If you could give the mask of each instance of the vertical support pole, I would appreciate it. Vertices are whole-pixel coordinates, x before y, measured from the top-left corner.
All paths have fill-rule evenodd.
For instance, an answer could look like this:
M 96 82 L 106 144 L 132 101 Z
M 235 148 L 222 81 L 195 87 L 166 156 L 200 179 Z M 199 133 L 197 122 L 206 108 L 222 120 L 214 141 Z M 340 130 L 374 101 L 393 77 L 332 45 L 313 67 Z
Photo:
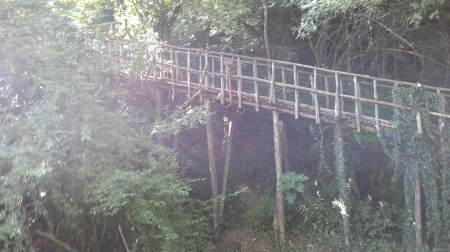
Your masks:
M 240 57 L 238 57 L 237 60 L 237 66 L 238 84 L 238 107 L 241 108 L 242 106 L 242 69 Z
M 163 60 L 163 48 L 161 48 L 159 56 L 159 67 L 160 65 L 159 78 L 162 79 L 163 77 L 163 71 L 164 73 L 163 68 L 164 68 L 163 63 L 164 63 Z
M 274 213 L 274 221 L 273 225 L 275 230 L 275 240 L 280 244 L 285 244 L 285 222 L 284 199 L 283 194 L 279 193 L 279 187 L 282 185 L 280 180 L 282 173 L 282 152 L 281 137 L 279 125 L 279 114 L 277 111 L 273 111 L 273 117 L 274 139 L 275 156 L 276 172 L 276 199 Z
M 359 88 L 359 84 L 356 76 L 354 76 L 354 85 L 355 103 L 355 108 L 356 120 L 357 132 L 361 132 L 360 115 L 360 102 L 359 98 L 360 98 Z
M 174 65 L 173 54 L 173 47 L 170 47 L 170 55 L 171 71 L 171 76 L 172 88 L 172 92 L 171 97 L 173 101 L 175 98 L 175 89 L 174 78 L 175 80 L 174 74 L 174 70 L 173 63 Z
M 287 94 L 286 87 L 284 85 L 286 84 L 285 75 L 285 70 L 286 69 L 282 68 L 282 75 L 283 91 L 283 100 L 286 101 L 287 99 Z
M 320 109 L 318 97 L 317 90 L 317 69 L 314 69 L 313 83 L 314 95 L 315 110 L 316 124 L 320 124 L 321 123 L 320 118 Z
M 220 86 L 221 92 L 221 103 L 222 105 L 225 104 L 224 93 L 225 80 L 223 76 L 224 73 L 223 68 L 224 70 L 223 59 L 223 55 L 220 55 L 220 66 L 221 82 L 220 81 L 221 88 Z
M 329 91 L 329 83 L 328 76 L 325 76 L 325 91 L 328 93 Z M 329 110 L 330 106 L 330 98 L 328 94 L 327 94 L 326 97 L 326 108 L 328 108 Z
M 275 84 L 275 64 L 272 60 L 271 67 L 272 65 L 271 78 L 270 91 L 269 98 L 269 102 L 272 103 L 276 103 L 276 99 Z
M 188 98 L 191 98 L 191 74 L 190 70 L 191 66 L 191 54 L 190 50 L 188 50 L 187 55 L 187 79 L 188 95 L 187 93 Z
M 256 103 L 255 106 L 256 111 L 259 111 L 260 102 L 259 101 L 259 89 L 257 80 L 258 76 L 257 66 L 257 62 L 258 61 L 254 60 L 253 65 L 253 73 L 254 83 L 254 87 L 255 103 Z
M 296 87 L 295 92 L 295 119 L 298 119 L 299 115 L 299 91 Z M 299 85 L 298 80 L 297 66 L 295 64 L 293 69 L 294 73 L 294 85 L 297 87 Z
M 212 118 L 210 105 L 210 101 L 207 97 L 205 100 L 206 123 L 207 137 L 208 154 L 210 170 L 211 182 L 212 188 L 213 210 L 213 216 L 214 230 L 216 231 L 218 227 L 218 221 L 217 223 L 218 213 L 218 186 L 217 169 L 215 160 L 214 147 L 214 142 L 212 122 Z
M 379 112 L 379 106 L 376 102 L 375 104 L 375 113 L 376 127 L 377 133 L 380 129 Z M 374 99 L 377 103 L 378 99 L 377 82 L 377 81 L 375 78 L 373 82 L 374 94 Z
M 226 148 L 226 152 L 224 164 L 222 183 L 221 193 L 221 197 L 219 207 L 218 221 L 219 227 L 223 220 L 224 206 L 225 201 L 226 197 L 227 182 L 231 158 L 232 146 L 232 142 L 234 134 L 235 124 L 236 110 L 236 106 L 231 105 L 228 111 L 228 130 Z
M 229 97 L 229 101 L 231 105 L 232 103 L 232 87 L 231 72 L 230 65 L 231 67 L 234 63 L 235 62 L 231 59 L 229 60 L 227 60 L 223 61 L 223 63 L 226 67 L 227 73 L 228 83 Z
M 314 74 L 311 75 L 310 73 L 310 85 L 311 89 L 314 89 Z M 315 106 L 315 99 L 314 92 L 311 92 L 311 105 L 314 106 Z

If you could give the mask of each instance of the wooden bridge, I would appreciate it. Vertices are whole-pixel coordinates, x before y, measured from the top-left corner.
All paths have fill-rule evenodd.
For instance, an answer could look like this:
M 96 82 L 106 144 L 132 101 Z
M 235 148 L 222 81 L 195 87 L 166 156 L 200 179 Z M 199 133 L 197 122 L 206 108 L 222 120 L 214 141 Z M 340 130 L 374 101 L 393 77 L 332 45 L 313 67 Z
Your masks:
M 292 114 L 296 119 L 300 116 L 313 119 L 319 124 L 323 115 L 352 118 L 354 122 L 352 126 L 356 128 L 358 132 L 362 129 L 374 132 L 382 127 L 392 127 L 394 109 L 412 109 L 395 103 L 393 89 L 396 84 L 402 87 L 415 87 L 420 86 L 427 92 L 438 94 L 441 106 L 439 110 L 428 110 L 429 114 L 440 122 L 440 127 L 443 127 L 444 119 L 450 116 L 445 113 L 447 101 L 450 96 L 450 89 L 433 87 L 419 84 L 372 77 L 365 75 L 355 74 L 288 62 L 243 56 L 232 54 L 177 47 L 164 44 L 155 44 L 149 50 L 152 60 L 149 77 L 157 88 L 169 90 L 174 94 L 178 92 L 186 94 L 190 97 L 199 91 L 202 96 L 220 100 L 221 104 L 229 103 L 236 104 L 240 107 L 245 105 L 254 107 L 258 112 L 260 108 Z M 419 111 L 416 116 L 418 130 L 420 134 L 422 130 L 421 115 Z
M 420 84 L 385 79 L 293 63 L 245 56 L 172 46 L 164 44 L 143 45 L 144 57 L 140 56 L 148 66 L 145 75 L 142 71 L 142 85 L 148 84 L 151 89 L 161 89 L 168 90 L 174 98 L 176 94 L 186 94 L 189 98 L 197 94 L 201 97 L 214 99 L 224 104 L 234 104 L 239 107 L 252 106 L 257 110 L 264 109 L 273 110 L 274 147 L 277 182 L 275 187 L 280 188 L 280 178 L 283 171 L 283 154 L 281 142 L 287 139 L 281 137 L 283 125 L 279 120 L 279 112 L 313 119 L 318 123 L 329 118 L 336 123 L 338 145 L 343 146 L 344 140 L 341 128 L 341 121 L 334 118 L 347 118 L 346 125 L 356 128 L 358 132 L 362 130 L 377 131 L 384 127 L 395 127 L 394 114 L 396 110 L 414 110 L 418 134 L 422 134 L 422 113 L 429 113 L 432 122 L 439 126 L 441 134 L 441 146 L 445 145 L 442 132 L 445 126 L 445 121 L 450 115 L 446 113 L 450 94 L 450 89 L 434 87 Z M 419 110 L 396 103 L 395 90 L 396 86 L 403 88 L 417 87 L 434 96 L 437 106 Z M 223 171 L 222 193 L 223 199 L 219 207 L 217 201 L 213 201 L 214 229 L 218 228 L 222 218 L 231 150 L 234 123 L 231 115 L 229 119 L 229 132 Z M 208 151 L 212 188 L 212 198 L 216 199 L 219 195 L 210 108 L 207 104 L 206 109 L 206 124 Z M 421 214 L 421 191 L 419 172 L 417 168 L 414 172 L 414 188 L 415 222 L 416 246 L 420 248 L 422 243 Z M 115 42 L 98 42 L 89 46 L 99 52 L 112 50 L 117 56 L 114 64 L 117 73 L 121 73 L 120 69 L 124 62 L 122 55 L 127 46 L 130 52 L 135 53 L 129 44 L 119 44 Z M 285 242 L 284 200 L 282 194 L 276 193 L 274 221 L 275 238 Z M 343 193 L 341 200 L 345 211 L 347 204 L 344 199 L 349 197 L 348 182 L 345 177 L 344 148 L 340 148 L 336 155 L 339 190 Z M 349 215 L 342 214 L 345 240 L 348 246 Z

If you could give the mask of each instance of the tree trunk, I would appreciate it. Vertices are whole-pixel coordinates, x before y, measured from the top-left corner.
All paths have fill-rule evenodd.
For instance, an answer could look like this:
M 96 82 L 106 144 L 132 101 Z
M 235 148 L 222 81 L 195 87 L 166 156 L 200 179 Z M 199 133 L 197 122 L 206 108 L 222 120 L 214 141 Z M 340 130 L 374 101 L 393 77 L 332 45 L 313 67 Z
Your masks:
M 206 121 L 207 139 L 208 153 L 210 169 L 211 181 L 212 190 L 213 208 L 213 213 L 214 229 L 216 233 L 218 226 L 218 201 L 217 203 L 218 197 L 218 188 L 217 169 L 215 160 L 214 149 L 213 127 L 212 126 L 212 118 L 210 106 L 209 99 L 205 99 Z
M 231 106 L 228 116 L 228 130 L 226 146 L 226 151 L 224 165 L 222 184 L 221 199 L 219 207 L 218 223 L 219 227 L 223 220 L 223 216 L 225 201 L 228 175 L 231 157 L 232 147 L 232 142 L 234 133 L 235 125 L 236 106 Z
M 422 250 L 422 229 L 421 208 L 421 195 L 420 176 L 418 168 L 417 166 L 414 171 L 414 192 L 415 197 L 414 197 L 415 219 L 415 226 L 416 248 L 416 252 L 421 252 Z
M 350 194 L 350 189 L 347 185 L 347 182 L 345 170 L 344 147 L 344 141 L 343 134 L 340 123 L 339 118 L 336 118 L 336 124 L 338 135 L 339 146 L 338 155 L 336 158 L 338 159 L 338 165 L 337 169 L 340 191 L 341 210 L 343 221 L 344 234 L 345 244 L 349 247 L 350 227 L 348 213 L 349 209 L 348 208 L 348 201 Z
M 276 199 L 274 213 L 274 222 L 273 224 L 275 232 L 275 241 L 282 246 L 285 242 L 285 219 L 284 202 L 284 198 L 282 194 L 277 192 L 281 184 L 280 179 L 283 171 L 282 158 L 282 153 L 281 138 L 280 129 L 279 114 L 277 111 L 273 111 L 273 117 L 274 139 L 275 156 L 276 172 Z
M 283 154 L 284 164 L 284 171 L 287 172 L 290 170 L 290 166 L 288 158 L 288 153 L 289 149 L 288 142 L 287 134 L 287 130 L 283 121 L 284 120 L 281 120 L 279 121 L 280 125 L 280 133 L 282 141 Z
M 268 11 L 267 0 L 263 0 L 264 16 L 264 38 L 266 51 L 266 55 L 267 59 L 271 59 L 271 54 L 269 41 L 268 36 Z

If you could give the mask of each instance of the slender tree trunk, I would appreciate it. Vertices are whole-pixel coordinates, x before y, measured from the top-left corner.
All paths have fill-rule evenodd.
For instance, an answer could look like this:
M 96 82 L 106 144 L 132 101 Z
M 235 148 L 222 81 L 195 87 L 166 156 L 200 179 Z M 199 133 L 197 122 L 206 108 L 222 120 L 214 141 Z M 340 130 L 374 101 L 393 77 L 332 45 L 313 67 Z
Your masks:
M 235 126 L 235 122 L 236 106 L 232 105 L 229 111 L 228 118 L 228 130 L 226 146 L 226 151 L 224 165 L 222 184 L 221 199 L 219 207 L 218 223 L 220 227 L 220 223 L 221 224 L 223 220 L 225 200 L 226 195 L 227 183 L 228 176 L 231 157 L 232 147 L 232 143 L 234 132 Z
M 347 180 L 345 170 L 344 147 L 344 141 L 343 134 L 340 123 L 339 118 L 337 118 L 336 123 L 337 128 L 339 145 L 340 147 L 338 151 L 338 156 L 335 158 L 338 158 L 338 165 L 337 169 L 339 182 L 340 199 L 342 206 L 339 206 L 344 209 L 341 209 L 343 221 L 345 244 L 349 247 L 350 227 L 348 213 L 349 209 L 348 208 L 348 200 L 350 195 L 350 191 L 347 187 Z
M 267 59 L 271 59 L 271 55 L 270 46 L 268 35 L 268 11 L 267 0 L 263 0 L 264 16 L 264 38 L 266 51 L 266 55 Z
M 422 250 L 422 243 L 423 245 L 422 238 L 422 228 L 421 207 L 421 193 L 420 176 L 419 171 L 417 166 L 414 170 L 414 195 L 415 221 L 415 226 L 416 248 L 416 252 L 421 252 Z
M 214 229 L 217 233 L 218 223 L 218 201 L 217 203 L 219 193 L 218 188 L 217 169 L 215 160 L 214 149 L 213 129 L 212 124 L 212 118 L 210 106 L 209 99 L 205 99 L 206 121 L 207 139 L 208 153 L 210 169 L 211 181 L 212 190 L 213 208 L 213 213 Z
M 282 142 L 283 151 L 284 167 L 284 171 L 287 172 L 290 170 L 290 166 L 288 158 L 288 154 L 289 148 L 288 144 L 287 131 L 285 124 L 282 119 L 281 121 L 280 119 L 280 131 Z
M 285 243 L 285 219 L 284 202 L 284 198 L 282 194 L 277 192 L 281 184 L 280 179 L 283 171 L 282 158 L 282 150 L 280 129 L 279 114 L 277 111 L 273 111 L 273 117 L 274 139 L 275 156 L 276 172 L 276 188 L 277 190 L 276 195 L 276 199 L 274 213 L 274 221 L 273 225 L 275 230 L 275 241 L 281 245 Z

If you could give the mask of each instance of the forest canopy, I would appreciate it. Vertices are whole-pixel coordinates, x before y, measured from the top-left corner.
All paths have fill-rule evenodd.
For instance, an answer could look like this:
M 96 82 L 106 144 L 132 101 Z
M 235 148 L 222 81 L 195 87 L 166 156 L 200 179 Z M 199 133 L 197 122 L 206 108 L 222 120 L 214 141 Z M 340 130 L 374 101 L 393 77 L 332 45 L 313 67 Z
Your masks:
M 393 117 L 396 127 L 372 134 L 337 128 L 341 118 L 330 124 L 314 125 L 306 118 L 295 120 L 282 114 L 279 119 L 285 130 L 284 163 L 291 170 L 282 175 L 283 190 L 276 191 L 272 114 L 244 108 L 238 109 L 213 102 L 201 104 L 197 96 L 180 102 L 173 98 L 166 104 L 143 88 L 151 56 L 145 54 L 149 45 L 157 43 L 280 60 L 445 88 L 450 88 L 450 1 L 440 0 L 289 0 L 54 0 L 0 0 L 0 249 L 7 251 L 160 251 L 210 251 L 221 236 L 218 232 L 249 224 L 265 235 L 273 233 L 274 199 L 279 194 L 287 195 L 286 218 L 288 238 L 319 244 L 325 249 L 365 251 L 391 251 L 397 249 L 408 251 L 445 251 L 449 249 L 450 188 L 449 149 L 445 145 L 450 135 L 445 121 L 434 119 L 424 112 L 430 110 L 446 113 L 439 95 L 426 93 L 419 86 L 407 89 L 397 85 L 391 95 L 398 106 L 409 106 L 411 110 L 395 110 Z M 210 149 L 215 149 L 219 180 L 227 177 L 226 162 L 230 168 L 229 186 L 213 198 L 210 193 L 214 178 L 210 174 Z M 414 189 L 422 191 L 423 244 L 417 245 L 414 235 Z M 232 136 L 232 124 L 237 124 L 231 158 L 226 159 L 227 144 Z M 108 51 L 102 41 L 118 41 L 128 46 Z M 424 133 L 418 135 L 415 123 L 418 111 L 423 114 Z M 216 207 L 222 207 L 221 220 L 216 224 Z M 351 225 L 342 224 L 342 215 L 348 215 Z M 206 135 L 204 123 L 214 126 Z M 342 178 L 349 191 L 339 188 Z M 211 139 L 214 147 L 206 147 Z M 345 203 L 339 200 L 345 194 Z

